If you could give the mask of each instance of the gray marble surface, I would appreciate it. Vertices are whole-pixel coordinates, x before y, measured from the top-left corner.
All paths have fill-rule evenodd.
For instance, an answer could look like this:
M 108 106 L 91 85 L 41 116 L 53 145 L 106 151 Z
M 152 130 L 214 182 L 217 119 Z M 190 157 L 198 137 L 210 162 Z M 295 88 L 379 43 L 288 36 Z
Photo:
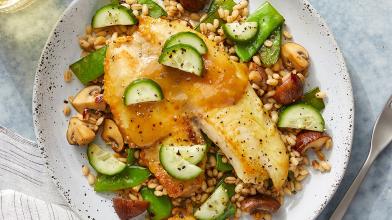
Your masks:
M 351 74 L 355 98 L 355 134 L 351 159 L 343 182 L 336 194 L 328 206 L 318 218 L 327 220 L 358 171 L 366 157 L 369 147 L 372 126 L 384 103 L 392 93 L 392 44 L 391 40 L 392 32 L 391 20 L 392 6 L 392 0 L 309 0 L 325 19 L 334 33 L 337 40 L 342 50 Z M 34 73 L 39 56 L 50 31 L 59 16 L 71 0 L 39 0 L 25 10 L 12 14 L 0 14 L 0 125 L 7 127 L 30 139 L 35 140 L 32 122 L 31 101 Z M 391 219 L 392 213 L 392 171 L 391 167 L 392 149 L 391 147 L 383 152 L 375 162 L 344 219 Z

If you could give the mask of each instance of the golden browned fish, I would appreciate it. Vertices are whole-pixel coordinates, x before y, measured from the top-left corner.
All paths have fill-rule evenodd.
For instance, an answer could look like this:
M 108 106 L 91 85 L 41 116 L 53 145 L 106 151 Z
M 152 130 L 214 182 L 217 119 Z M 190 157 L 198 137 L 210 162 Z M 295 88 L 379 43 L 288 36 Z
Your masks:
M 207 134 L 222 150 L 230 160 L 238 176 L 246 183 L 259 183 L 270 177 L 276 188 L 280 188 L 287 177 L 288 167 L 288 158 L 285 147 L 274 124 L 263 110 L 261 102 L 248 83 L 247 76 L 248 70 L 246 65 L 231 61 L 226 53 L 220 50 L 218 46 L 202 35 L 197 33 L 206 43 L 209 52 L 203 56 L 205 71 L 202 77 L 158 64 L 158 57 L 167 38 L 176 33 L 183 31 L 194 31 L 176 22 L 169 22 L 165 20 L 146 17 L 140 17 L 138 28 L 132 36 L 121 38 L 109 46 L 105 62 L 104 89 L 104 98 L 110 107 L 114 119 L 119 126 L 120 130 L 128 143 L 135 143 L 138 147 L 146 148 L 142 153 L 147 165 L 172 197 L 188 195 L 196 190 L 201 183 L 199 178 L 185 183 L 176 180 L 169 176 L 159 163 L 157 143 L 161 142 L 180 143 L 172 137 L 181 137 L 185 134 L 183 125 L 191 118 L 195 118 L 199 125 Z M 165 99 L 159 102 L 145 103 L 128 106 L 123 105 L 123 94 L 126 87 L 134 80 L 140 78 L 151 78 L 161 86 Z
M 170 22 L 166 20 L 140 17 L 138 28 L 132 36 L 125 38 L 121 38 L 109 46 L 105 60 L 104 91 L 104 99 L 109 105 L 114 118 L 126 140 L 134 143 L 140 147 L 150 146 L 161 139 L 176 131 L 178 120 L 184 117 L 188 117 L 193 112 L 231 105 L 237 102 L 244 94 L 247 84 L 247 66 L 230 60 L 227 54 L 223 51 L 213 42 L 196 32 L 205 42 L 208 48 L 208 53 L 203 56 L 205 69 L 203 78 L 201 77 L 159 64 L 158 59 L 166 39 L 178 32 L 193 30 L 176 22 Z M 123 94 L 126 87 L 134 80 L 142 77 L 152 79 L 160 85 L 165 97 L 164 101 L 153 103 L 145 103 L 129 106 L 123 105 Z
M 213 142 L 217 144 L 230 161 L 234 168 L 238 177 L 246 183 L 260 184 L 266 179 L 270 177 L 273 181 L 274 187 L 279 188 L 283 185 L 287 177 L 289 164 L 285 146 L 275 125 L 263 110 L 261 101 L 250 86 L 248 86 L 247 92 L 239 102 L 232 106 L 222 108 L 218 108 L 207 112 L 197 119 L 201 128 Z

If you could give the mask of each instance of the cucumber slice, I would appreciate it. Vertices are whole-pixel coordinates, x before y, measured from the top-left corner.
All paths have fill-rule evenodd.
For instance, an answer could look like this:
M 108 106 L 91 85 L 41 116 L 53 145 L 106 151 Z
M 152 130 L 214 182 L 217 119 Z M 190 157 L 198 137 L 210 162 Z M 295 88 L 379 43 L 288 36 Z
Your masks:
M 162 64 L 168 66 L 179 69 L 186 72 L 193 73 L 198 76 L 201 76 L 204 68 L 204 66 L 202 58 L 198 51 L 194 48 L 188 45 L 182 44 L 178 44 L 164 49 L 160 56 L 158 61 Z
M 203 171 L 201 168 L 187 161 L 177 154 L 177 152 L 169 148 L 170 147 L 161 146 L 159 155 L 160 159 L 160 161 L 164 169 L 172 176 L 177 179 L 182 180 L 188 180 L 193 179 L 202 173 Z
M 200 54 L 205 54 L 207 51 L 207 47 L 204 41 L 196 34 L 192 32 L 180 32 L 170 37 L 166 42 L 164 46 L 164 48 L 167 48 L 173 46 L 177 44 L 185 44 L 190 46 L 197 50 Z
M 290 128 L 301 129 L 323 132 L 325 123 L 323 117 L 317 109 L 312 106 L 307 104 L 300 103 L 298 104 L 294 104 L 286 108 L 281 112 L 279 116 L 278 127 Z
M 121 172 L 122 171 L 126 168 L 126 164 L 116 159 L 112 153 L 108 151 L 103 150 L 102 148 L 95 144 L 89 144 L 87 151 L 88 160 L 91 166 L 98 172 L 102 174 L 109 175 L 114 175 Z
M 70 65 L 70 68 L 72 71 L 80 81 L 84 84 L 86 84 L 96 79 L 101 76 L 104 72 L 104 61 L 106 54 L 107 46 L 106 46 L 97 50 L 82 58 L 76 62 Z
M 133 25 L 137 23 L 137 20 L 131 11 L 125 7 L 121 5 L 114 4 L 111 4 L 104 6 L 96 11 L 96 12 L 92 19 L 92 27 L 94 28 L 98 28 L 116 25 Z
M 198 208 L 194 214 L 194 215 L 197 219 L 206 220 L 210 220 L 215 219 L 223 214 L 230 200 L 229 195 L 228 197 L 227 191 L 222 184 L 218 187 L 210 197 Z
M 163 93 L 159 84 L 154 81 L 150 79 L 142 78 L 143 79 L 138 79 L 131 82 L 125 90 L 124 93 L 124 105 L 128 105 L 145 102 L 150 102 L 163 100 Z
M 192 146 L 161 146 L 167 148 L 164 150 L 170 151 L 179 156 L 183 159 L 191 163 L 196 165 L 197 164 L 204 158 L 207 150 L 207 145 L 194 145 Z
M 233 41 L 241 43 L 248 42 L 253 39 L 256 35 L 258 31 L 258 23 L 256 22 L 249 22 L 239 23 L 235 22 L 237 23 L 228 23 L 223 25 L 222 27 L 226 36 Z

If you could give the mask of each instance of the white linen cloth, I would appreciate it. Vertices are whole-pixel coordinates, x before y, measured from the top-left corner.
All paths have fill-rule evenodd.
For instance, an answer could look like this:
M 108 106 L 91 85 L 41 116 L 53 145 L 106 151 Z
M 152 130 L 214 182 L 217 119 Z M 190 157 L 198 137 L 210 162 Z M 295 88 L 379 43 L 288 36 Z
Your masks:
M 77 215 L 70 211 L 66 204 L 53 183 L 46 168 L 45 161 L 37 144 L 20 136 L 9 130 L 0 126 L 0 216 L 1 220 L 38 219 L 44 220 L 59 219 L 78 219 Z

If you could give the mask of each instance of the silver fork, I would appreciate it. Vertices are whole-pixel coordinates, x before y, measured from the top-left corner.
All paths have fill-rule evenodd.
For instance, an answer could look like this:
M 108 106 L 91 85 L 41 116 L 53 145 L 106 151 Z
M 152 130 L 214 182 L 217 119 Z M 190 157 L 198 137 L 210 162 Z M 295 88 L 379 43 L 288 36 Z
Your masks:
M 377 119 L 373 129 L 370 151 L 366 160 L 354 181 L 348 190 L 331 217 L 331 220 L 341 220 L 355 195 L 357 191 L 373 162 L 377 157 L 388 145 L 392 140 L 392 95 L 389 99 L 382 112 Z

